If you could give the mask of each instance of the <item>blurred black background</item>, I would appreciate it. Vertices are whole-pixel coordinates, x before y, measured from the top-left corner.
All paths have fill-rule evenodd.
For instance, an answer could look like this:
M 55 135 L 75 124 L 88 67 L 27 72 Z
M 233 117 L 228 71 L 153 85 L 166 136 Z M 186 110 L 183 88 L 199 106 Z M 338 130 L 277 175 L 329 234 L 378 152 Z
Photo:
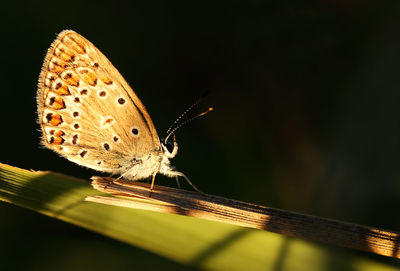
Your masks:
M 9 1 L 2 3 L 0 49 L 2 62 L 0 75 L 2 86 L 0 91 L 1 141 L 0 162 L 28 169 L 56 171 L 84 178 L 99 174 L 74 164 L 41 147 L 39 127 L 36 123 L 36 84 L 45 53 L 59 31 L 73 29 L 95 44 L 110 60 L 130 84 L 146 106 L 161 137 L 178 115 L 206 90 L 211 92 L 205 104 L 215 106 L 215 111 L 176 132 L 180 150 L 171 163 L 187 175 L 203 192 L 283 209 L 395 230 L 400 230 L 400 170 L 399 163 L 400 143 L 400 34 L 400 3 L 396 1 L 208 1 L 133 1 L 129 4 L 117 1 Z M 166 259 L 84 230 L 5 203 L 0 203 L 0 266 L 11 267 L 15 270 L 45 270 L 57 268 L 61 270 L 94 270 L 143 268 L 186 269 Z M 175 186 L 175 180 L 157 176 L 157 184 Z

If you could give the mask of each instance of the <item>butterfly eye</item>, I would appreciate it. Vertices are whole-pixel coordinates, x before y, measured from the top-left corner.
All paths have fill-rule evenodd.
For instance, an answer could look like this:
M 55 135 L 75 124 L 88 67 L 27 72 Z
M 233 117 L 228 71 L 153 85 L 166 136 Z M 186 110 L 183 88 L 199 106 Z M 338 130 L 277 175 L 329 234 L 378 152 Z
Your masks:
M 172 153 L 174 149 L 174 145 L 173 142 L 167 142 L 165 145 L 165 146 L 170 154 L 171 153 Z

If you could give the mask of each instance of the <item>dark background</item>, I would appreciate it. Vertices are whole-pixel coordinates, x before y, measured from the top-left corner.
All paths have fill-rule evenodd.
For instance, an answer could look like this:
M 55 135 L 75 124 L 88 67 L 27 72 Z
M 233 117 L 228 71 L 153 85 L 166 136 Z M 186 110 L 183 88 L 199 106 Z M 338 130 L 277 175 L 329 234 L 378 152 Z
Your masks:
M 99 174 L 74 164 L 39 146 L 39 127 L 36 123 L 36 83 L 47 48 L 61 30 L 72 29 L 83 35 L 98 47 L 125 77 L 146 106 L 161 137 L 178 115 L 206 90 L 211 90 L 205 105 L 213 105 L 215 110 L 202 119 L 193 122 L 178 132 L 179 154 L 171 163 L 183 172 L 202 190 L 208 193 L 259 204 L 398 231 L 400 227 L 400 168 L 399 164 L 400 146 L 400 4 L 396 1 L 294 1 L 135 1 L 129 4 L 116 1 L 42 1 L 28 2 L 8 1 L 2 4 L 0 20 L 1 30 L 1 88 L 0 92 L 1 140 L 0 162 L 28 169 L 57 171 L 84 178 Z M 17 207 L 0 202 L 0 266 L 11 267 L 15 270 L 95 270 L 140 268 L 174 270 L 187 268 L 150 253 Z M 175 186 L 175 180 L 157 176 L 157 184 Z

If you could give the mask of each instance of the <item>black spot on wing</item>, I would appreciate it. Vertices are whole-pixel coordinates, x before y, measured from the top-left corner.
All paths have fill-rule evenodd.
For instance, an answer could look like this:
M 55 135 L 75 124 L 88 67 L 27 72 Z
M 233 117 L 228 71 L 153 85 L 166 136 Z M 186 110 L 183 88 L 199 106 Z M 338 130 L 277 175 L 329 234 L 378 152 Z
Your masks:
M 130 95 L 128 95 L 130 99 L 135 106 L 140 115 L 148 130 L 150 134 L 152 134 L 151 131 L 149 124 L 146 119 L 144 115 L 134 101 Z M 153 137 L 152 140 L 153 142 Z

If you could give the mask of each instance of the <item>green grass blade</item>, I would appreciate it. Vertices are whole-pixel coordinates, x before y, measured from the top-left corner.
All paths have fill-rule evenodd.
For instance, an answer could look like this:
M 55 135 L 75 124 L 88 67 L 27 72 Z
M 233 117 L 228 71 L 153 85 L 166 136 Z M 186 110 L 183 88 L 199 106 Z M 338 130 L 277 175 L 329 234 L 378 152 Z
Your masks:
M 398 270 L 384 262 L 384 257 L 380 260 L 372 260 L 355 253 L 351 253 L 347 250 L 332 249 L 301 240 L 263 231 L 244 228 L 216 222 L 170 214 L 166 214 L 98 204 L 84 201 L 86 196 L 101 195 L 99 191 L 93 189 L 88 181 L 49 172 L 34 172 L 0 164 L 0 200 L 8 202 L 74 224 L 110 237 L 153 252 L 190 266 L 195 266 L 215 270 L 319 270 L 323 269 L 336 270 Z

